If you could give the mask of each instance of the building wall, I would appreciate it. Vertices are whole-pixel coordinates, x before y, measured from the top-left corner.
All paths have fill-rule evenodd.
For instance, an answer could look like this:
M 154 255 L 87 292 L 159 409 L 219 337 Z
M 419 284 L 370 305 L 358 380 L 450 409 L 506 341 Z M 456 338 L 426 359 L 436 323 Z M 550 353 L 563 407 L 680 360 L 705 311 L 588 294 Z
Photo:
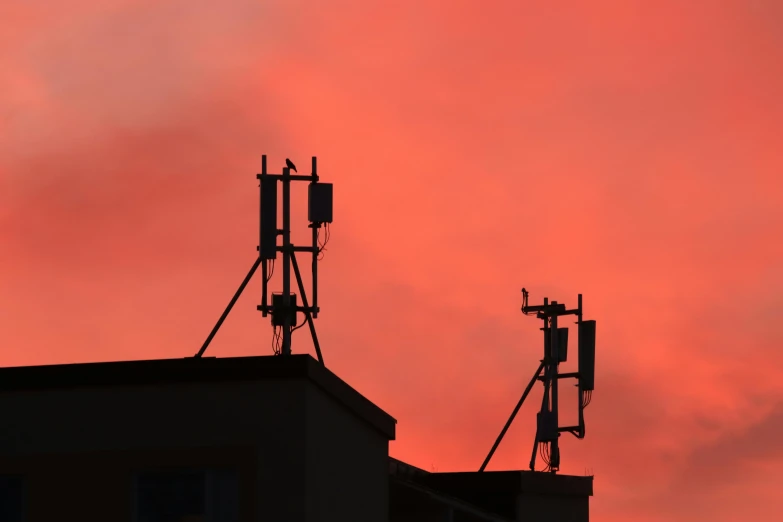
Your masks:
M 524 493 L 520 495 L 518 505 L 518 522 L 589 522 L 589 497 L 583 496 L 549 495 Z
M 306 520 L 387 521 L 388 440 L 305 380 L 291 380 L 97 388 L 7 393 L 0 394 L 0 472 L 24 472 L 30 475 L 30 491 L 48 500 L 35 503 L 40 513 L 30 513 L 32 520 L 76 519 L 85 520 L 128 520 L 116 515 L 130 504 L 129 469 L 153 465 L 178 451 L 186 463 L 212 459 L 239 466 L 252 460 L 250 471 L 245 470 L 245 483 L 252 481 L 252 508 L 244 510 L 244 520 L 302 521 Z M 94 514 L 92 519 L 83 507 L 88 500 Z M 56 518 L 44 507 L 58 505 Z M 348 458 L 364 453 L 367 458 Z
M 275 444 L 275 453 L 286 452 L 298 443 L 303 444 L 305 381 L 288 381 L 268 382 L 172 385 L 168 386 L 109 387 L 0 394 L 0 410 L 4 419 L 0 432 L 0 455 L 7 456 L 30 454 L 150 448 L 163 446 L 180 447 L 193 447 L 252 443 L 267 448 Z
M 3 473 L 24 474 L 26 495 L 25 520 L 31 522 L 48 522 L 54 520 L 78 520 L 82 522 L 129 521 L 132 509 L 134 471 L 164 467 L 192 466 L 214 468 L 232 468 L 239 472 L 241 487 L 239 494 L 241 505 L 240 516 L 242 521 L 257 520 L 255 512 L 257 459 L 256 449 L 252 447 L 210 448 L 85 452 L 63 454 L 29 455 L 2 460 Z
M 389 482 L 388 440 L 365 423 L 341 404 L 312 387 L 307 390 L 307 451 L 306 455 L 308 471 L 306 482 L 308 521 L 319 522 L 388 522 L 389 512 L 388 500 Z
M 425 511 L 424 509 L 419 512 L 412 513 L 399 517 L 399 522 L 459 522 L 459 520 L 451 509 L 444 507 L 438 508 L 429 508 Z

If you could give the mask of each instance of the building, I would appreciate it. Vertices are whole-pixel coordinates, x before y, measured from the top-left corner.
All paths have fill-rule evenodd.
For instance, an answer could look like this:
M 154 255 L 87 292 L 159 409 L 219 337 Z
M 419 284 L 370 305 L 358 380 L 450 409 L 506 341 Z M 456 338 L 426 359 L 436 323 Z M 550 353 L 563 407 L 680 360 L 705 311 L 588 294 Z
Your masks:
M 395 438 L 395 420 L 308 355 L 230 358 L 196 358 L 4 368 L 0 369 L 0 522 L 48 522 L 53 520 L 161 522 L 320 521 L 362 522 L 433 521 L 587 521 L 593 479 L 527 472 L 429 473 L 388 457 L 389 442 Z

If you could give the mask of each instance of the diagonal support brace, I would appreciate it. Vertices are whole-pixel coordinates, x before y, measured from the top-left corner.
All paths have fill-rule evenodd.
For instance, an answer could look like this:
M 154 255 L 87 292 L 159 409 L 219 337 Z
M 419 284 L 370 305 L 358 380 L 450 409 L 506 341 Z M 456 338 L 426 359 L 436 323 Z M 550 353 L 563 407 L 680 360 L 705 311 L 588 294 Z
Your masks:
M 522 405 L 528 395 L 532 389 L 540 374 L 545 365 L 544 361 L 542 361 L 536 372 L 524 391 L 521 397 L 495 442 L 486 458 L 478 471 L 483 472 L 491 459 Z
M 199 351 L 193 356 L 196 358 L 201 358 L 222 324 L 225 320 L 236 302 L 247 285 L 262 261 L 261 257 L 258 257 L 252 266 L 250 270 L 231 300 L 204 343 Z

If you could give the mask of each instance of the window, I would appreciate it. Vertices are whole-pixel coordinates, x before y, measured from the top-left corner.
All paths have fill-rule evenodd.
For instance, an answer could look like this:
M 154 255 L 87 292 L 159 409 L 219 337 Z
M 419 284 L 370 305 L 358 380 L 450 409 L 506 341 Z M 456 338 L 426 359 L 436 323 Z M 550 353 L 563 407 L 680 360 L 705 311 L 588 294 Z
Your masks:
M 135 522 L 239 522 L 239 498 L 237 473 L 230 470 L 201 470 L 179 469 L 139 473 L 135 480 Z
M 22 522 L 23 506 L 23 482 L 21 476 L 0 475 L 0 522 Z

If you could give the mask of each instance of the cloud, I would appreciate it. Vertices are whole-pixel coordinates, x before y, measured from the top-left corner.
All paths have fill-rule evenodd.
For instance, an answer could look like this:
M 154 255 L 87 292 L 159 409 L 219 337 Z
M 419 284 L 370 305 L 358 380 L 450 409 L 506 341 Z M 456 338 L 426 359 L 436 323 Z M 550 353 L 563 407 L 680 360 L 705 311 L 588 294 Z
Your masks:
M 777 469 L 783 459 L 783 446 L 778 439 L 783 423 L 783 408 L 780 402 L 774 402 L 764 416 L 740 428 L 729 429 L 713 440 L 691 448 L 684 456 L 658 499 L 648 498 L 644 509 L 663 520 L 691 520 L 695 517 L 704 517 L 717 521 L 736 519 L 736 510 L 741 510 L 758 520 L 775 520 L 777 515 L 758 503 L 772 493 L 768 485 L 774 482 L 778 474 Z

